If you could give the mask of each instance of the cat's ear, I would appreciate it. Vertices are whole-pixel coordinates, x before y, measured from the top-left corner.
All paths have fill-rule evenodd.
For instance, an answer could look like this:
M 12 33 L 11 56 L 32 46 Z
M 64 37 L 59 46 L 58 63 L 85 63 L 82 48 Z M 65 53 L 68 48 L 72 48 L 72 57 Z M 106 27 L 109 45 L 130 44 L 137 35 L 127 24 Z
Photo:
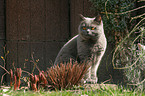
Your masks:
M 81 14 L 79 14 L 82 20 L 84 20 L 86 18 Z
M 100 14 L 99 14 L 96 16 L 94 21 L 97 21 L 95 22 L 101 23 L 101 21 L 102 19 Z

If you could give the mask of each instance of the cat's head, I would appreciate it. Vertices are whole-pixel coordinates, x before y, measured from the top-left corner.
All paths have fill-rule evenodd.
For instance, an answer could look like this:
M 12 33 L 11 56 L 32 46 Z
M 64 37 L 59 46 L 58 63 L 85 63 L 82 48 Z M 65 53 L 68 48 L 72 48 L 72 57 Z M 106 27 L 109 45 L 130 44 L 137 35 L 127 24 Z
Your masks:
M 85 17 L 82 15 L 80 15 L 82 19 L 82 20 L 79 26 L 79 30 L 78 28 L 80 36 L 85 40 L 92 39 L 92 40 L 96 40 L 97 38 L 103 34 L 104 34 L 103 25 L 103 23 L 100 15 L 97 16 L 92 18 L 86 17 Z

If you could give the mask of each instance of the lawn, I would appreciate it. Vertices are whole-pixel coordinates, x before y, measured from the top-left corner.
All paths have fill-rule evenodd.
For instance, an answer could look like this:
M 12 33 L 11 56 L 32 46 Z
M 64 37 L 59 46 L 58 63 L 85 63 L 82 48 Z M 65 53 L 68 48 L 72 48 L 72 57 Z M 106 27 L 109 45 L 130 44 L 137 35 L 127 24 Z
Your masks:
M 42 89 L 38 90 L 40 91 L 35 92 L 30 90 L 26 87 L 26 88 L 24 87 L 19 90 L 15 91 L 11 88 L 10 87 L 6 87 L 2 86 L 0 90 L 0 96 L 144 96 L 145 94 L 144 92 L 138 91 L 129 90 L 129 88 L 126 88 L 112 84 L 94 84 L 89 85 L 79 86 L 74 86 L 73 89 L 69 90 L 63 90 L 59 91 L 61 90 L 50 91 L 46 91 Z

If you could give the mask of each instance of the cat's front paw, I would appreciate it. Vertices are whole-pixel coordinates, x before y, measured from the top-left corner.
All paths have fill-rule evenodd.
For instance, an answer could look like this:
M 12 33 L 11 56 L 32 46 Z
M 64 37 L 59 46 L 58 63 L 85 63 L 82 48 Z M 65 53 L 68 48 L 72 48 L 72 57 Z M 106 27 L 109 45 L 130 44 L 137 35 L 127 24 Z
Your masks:
M 86 79 L 85 81 L 84 79 L 84 84 L 96 84 L 97 83 L 97 79 Z

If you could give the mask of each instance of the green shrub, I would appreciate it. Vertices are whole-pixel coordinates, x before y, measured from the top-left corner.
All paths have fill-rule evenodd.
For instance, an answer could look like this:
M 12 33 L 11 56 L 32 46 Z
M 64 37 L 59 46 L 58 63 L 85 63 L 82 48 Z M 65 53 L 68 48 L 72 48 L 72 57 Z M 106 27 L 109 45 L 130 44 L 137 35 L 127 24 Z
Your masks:
M 134 4 L 135 2 L 131 0 L 90 0 L 93 4 L 93 9 L 99 13 L 103 14 L 102 15 L 104 26 L 105 33 L 107 33 L 108 41 L 114 43 L 118 44 L 119 41 L 126 36 L 127 33 L 128 35 L 128 30 L 129 32 L 132 27 L 132 25 L 129 21 L 131 20 L 131 14 L 130 12 L 126 12 L 134 8 Z M 109 34 L 109 38 L 108 36 Z

